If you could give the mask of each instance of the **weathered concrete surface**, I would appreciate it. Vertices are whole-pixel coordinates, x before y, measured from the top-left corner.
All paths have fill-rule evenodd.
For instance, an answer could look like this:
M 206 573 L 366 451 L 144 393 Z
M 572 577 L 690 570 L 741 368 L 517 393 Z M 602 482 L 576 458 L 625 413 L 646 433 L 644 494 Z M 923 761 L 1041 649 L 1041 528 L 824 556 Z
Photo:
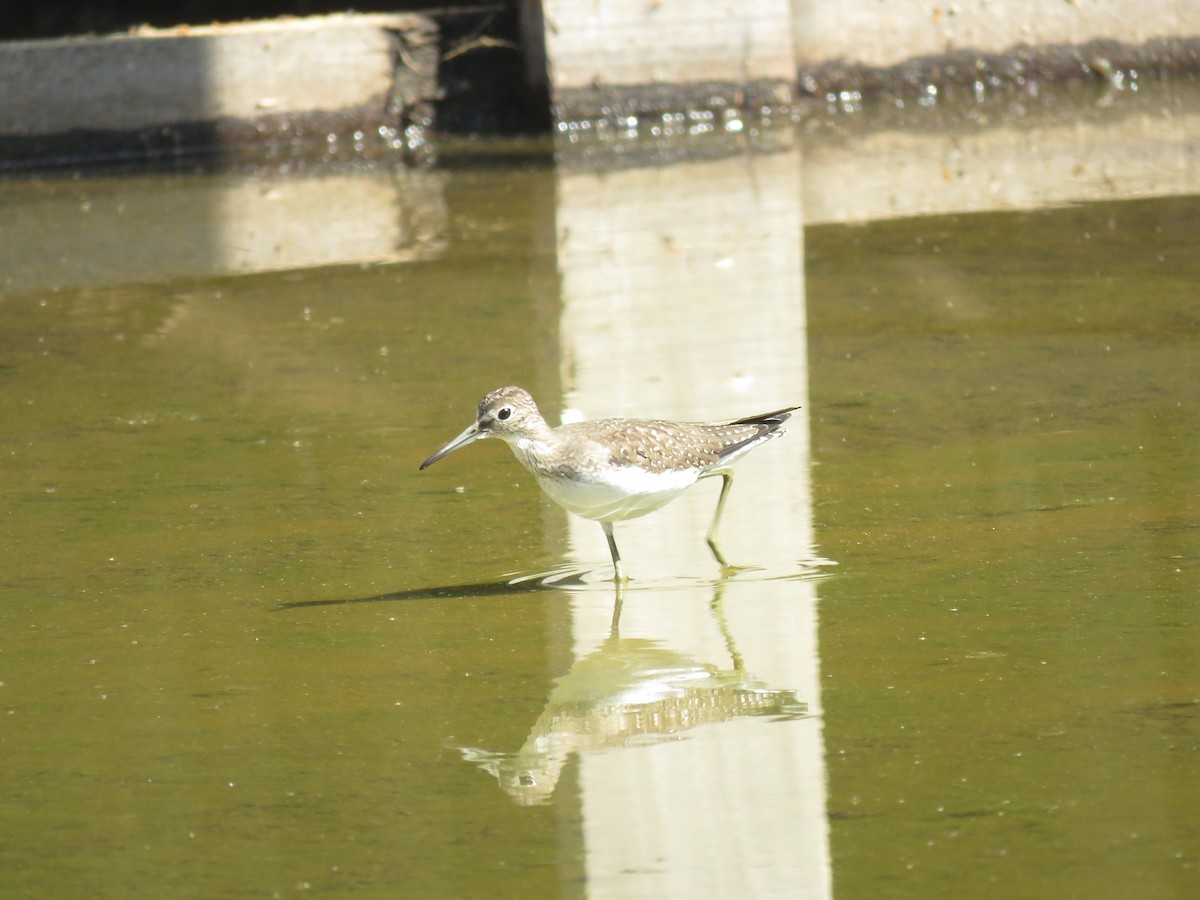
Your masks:
M 1081 45 L 1096 40 L 1108 40 L 1136 46 L 1157 38 L 1200 37 L 1200 5 L 1192 0 L 1025 0 L 959 0 L 948 2 L 921 0 L 840 0 L 836 3 L 809 1 L 795 4 L 796 57 L 802 69 L 837 59 L 877 68 L 886 68 L 915 57 L 938 56 L 965 50 L 995 54 L 1017 46 Z
M 810 0 L 796 3 L 794 30 L 800 93 L 821 94 L 830 91 L 902 91 L 927 84 L 961 83 L 979 79 L 997 84 L 1109 75 L 1113 70 L 1175 71 L 1200 69 L 1200 4 L 1192 0 L 1014 0 L 960 0 L 950 3 L 921 0 L 843 0 L 837 3 Z
M 407 112 L 434 98 L 437 61 L 436 28 L 428 18 L 412 15 L 339 15 L 164 30 L 147 29 L 125 35 L 0 44 L 0 164 L 56 154 L 104 155 L 169 150 L 178 146 L 345 132 L 401 124 Z
M 545 90 L 557 122 L 597 121 L 642 124 L 654 114 L 733 108 L 751 110 L 791 105 L 802 97 L 841 92 L 910 92 L 930 86 L 981 80 L 987 87 L 1071 78 L 1108 78 L 1115 72 L 1200 71 L 1200 4 L 1193 0 L 960 0 L 950 3 L 921 0 L 797 0 L 793 3 L 759 0 L 727 5 L 701 0 L 608 0 L 604 3 L 573 0 L 520 0 L 529 81 Z
M 535 86 L 545 86 L 557 121 L 599 118 L 627 118 L 659 112 L 726 107 L 753 108 L 791 104 L 796 76 L 791 5 L 787 0 L 744 0 L 740 5 L 654 0 L 612 0 L 582 3 L 577 0 L 521 0 L 529 76 Z

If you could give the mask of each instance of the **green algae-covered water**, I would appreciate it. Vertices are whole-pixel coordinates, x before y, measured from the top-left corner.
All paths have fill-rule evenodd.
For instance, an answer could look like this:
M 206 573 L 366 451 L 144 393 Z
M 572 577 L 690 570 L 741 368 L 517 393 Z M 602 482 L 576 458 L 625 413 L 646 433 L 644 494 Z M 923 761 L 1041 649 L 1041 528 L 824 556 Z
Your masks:
M 813 225 L 800 207 L 802 153 L 786 145 L 694 162 L 603 170 L 535 162 L 383 177 L 398 210 L 346 244 L 362 247 L 390 220 L 400 236 L 354 262 L 249 264 L 248 236 L 227 267 L 192 243 L 172 275 L 168 234 L 182 219 L 151 214 L 209 176 L 28 180 L 11 186 L 9 212 L 40 210 L 44 255 L 12 260 L 0 309 L 0 583 L 0 864 L 6 897 L 380 896 L 1185 897 L 1200 891 L 1200 284 L 1200 198 L 1187 195 Z M 419 474 L 416 465 L 470 422 L 479 395 L 507 382 L 529 387 L 548 415 L 724 418 L 803 403 L 788 435 L 743 460 L 721 530 L 727 552 L 748 569 L 724 579 L 702 544 L 717 489 L 710 481 L 659 514 L 617 528 L 632 583 L 616 593 L 600 529 L 552 507 L 499 441 L 472 447 Z M 80 263 L 84 240 L 53 256 L 54 240 L 110 201 L 164 248 L 155 265 Z M 289 186 L 254 175 L 251 195 L 288 198 Z

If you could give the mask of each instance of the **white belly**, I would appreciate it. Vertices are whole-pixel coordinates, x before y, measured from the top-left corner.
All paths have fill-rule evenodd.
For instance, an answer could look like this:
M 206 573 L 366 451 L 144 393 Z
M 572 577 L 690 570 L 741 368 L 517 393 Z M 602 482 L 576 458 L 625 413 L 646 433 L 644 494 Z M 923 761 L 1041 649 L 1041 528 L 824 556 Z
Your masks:
M 604 482 L 585 482 L 537 476 L 538 483 L 550 498 L 570 512 L 587 519 L 613 522 L 643 516 L 660 508 L 676 498 L 695 482 L 698 472 L 692 471 L 653 475 L 632 467 L 627 467 L 611 471 Z

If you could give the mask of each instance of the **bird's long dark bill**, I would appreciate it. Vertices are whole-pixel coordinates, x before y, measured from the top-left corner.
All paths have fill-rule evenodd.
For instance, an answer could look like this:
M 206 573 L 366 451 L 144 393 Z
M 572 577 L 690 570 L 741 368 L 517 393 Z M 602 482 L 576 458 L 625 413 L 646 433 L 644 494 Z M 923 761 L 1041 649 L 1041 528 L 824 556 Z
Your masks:
M 469 444 L 483 436 L 476 424 L 472 424 L 458 436 L 441 449 L 428 458 L 420 465 L 419 469 L 423 470 L 445 456 L 460 448 Z

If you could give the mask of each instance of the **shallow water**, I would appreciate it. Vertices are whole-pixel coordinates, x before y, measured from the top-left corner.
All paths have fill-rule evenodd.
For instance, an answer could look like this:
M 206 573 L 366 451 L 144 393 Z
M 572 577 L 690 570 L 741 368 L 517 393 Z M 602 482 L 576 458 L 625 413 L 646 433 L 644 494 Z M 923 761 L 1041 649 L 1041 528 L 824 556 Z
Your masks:
M 1200 315 L 1194 235 L 1200 203 L 1192 199 L 1104 205 L 1020 215 L 895 223 L 858 231 L 825 228 L 808 243 L 816 515 L 821 548 L 841 562 L 837 577 L 821 586 L 821 641 L 835 882 L 844 896 L 939 895 L 953 878 L 968 877 L 977 896 L 1186 896 L 1197 888 L 1200 719 L 1197 567 L 1200 545 L 1195 448 L 1200 437 Z M 846 272 L 843 244 L 855 245 L 854 272 Z
M 1189 896 L 1200 888 L 1200 508 L 1198 504 L 1200 199 L 1189 195 L 1022 211 L 961 213 L 847 225 L 806 223 L 804 146 L 781 145 L 673 165 L 452 167 L 412 178 L 436 198 L 393 259 L 218 275 L 189 260 L 185 275 L 118 280 L 63 262 L 60 283 L 10 277 L 0 308 L 0 436 L 6 499 L 0 548 L 0 866 L 9 896 L 280 896 L 298 893 L 448 896 L 961 896 Z M 657 514 L 616 528 L 632 583 L 616 593 L 600 528 L 554 509 L 498 441 L 471 447 L 419 474 L 417 464 L 468 424 L 481 393 L 506 382 L 528 386 L 548 415 L 721 418 L 803 403 L 789 433 L 741 461 L 721 536 L 743 573 L 724 579 L 702 543 L 718 487 L 709 481 Z M 28 206 L 113 183 L 23 183 Z M 159 202 L 180 184 L 168 177 L 139 187 Z

